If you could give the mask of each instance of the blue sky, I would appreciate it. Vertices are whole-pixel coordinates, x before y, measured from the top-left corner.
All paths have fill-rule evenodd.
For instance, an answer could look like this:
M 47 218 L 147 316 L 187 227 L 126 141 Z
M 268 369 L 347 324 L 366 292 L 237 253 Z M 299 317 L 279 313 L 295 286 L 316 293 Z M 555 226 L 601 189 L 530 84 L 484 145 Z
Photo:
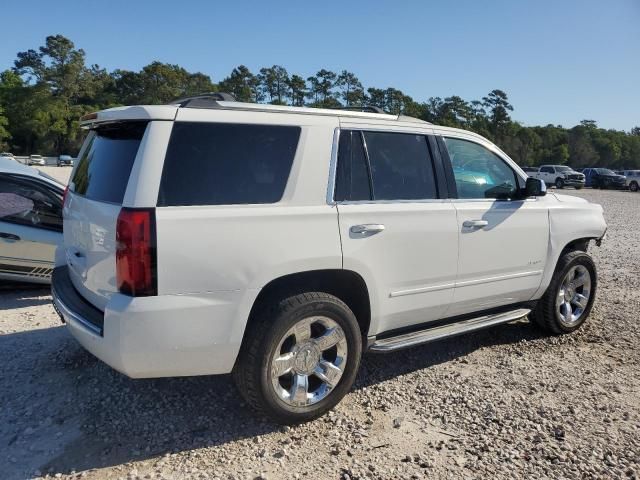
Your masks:
M 47 35 L 61 33 L 87 52 L 87 61 L 109 69 L 138 69 L 155 60 L 178 64 L 191 71 L 201 71 L 220 81 L 235 65 L 244 64 L 254 71 L 275 64 L 284 65 L 289 72 L 309 76 L 321 68 L 354 71 L 366 87 L 397 87 L 417 100 L 454 95 L 477 100 L 496 87 L 507 92 L 514 107 L 513 118 L 527 125 L 554 123 L 569 127 L 586 118 L 595 119 L 601 127 L 628 130 L 640 123 L 640 0 L 538 0 L 362 1 L 356 0 L 305 2 L 265 1 L 247 2 L 110 0 L 101 2 L 61 0 L 55 1 L 5 1 L 0 10 L 3 19 L 0 46 L 0 69 L 11 68 L 17 52 L 42 45 Z

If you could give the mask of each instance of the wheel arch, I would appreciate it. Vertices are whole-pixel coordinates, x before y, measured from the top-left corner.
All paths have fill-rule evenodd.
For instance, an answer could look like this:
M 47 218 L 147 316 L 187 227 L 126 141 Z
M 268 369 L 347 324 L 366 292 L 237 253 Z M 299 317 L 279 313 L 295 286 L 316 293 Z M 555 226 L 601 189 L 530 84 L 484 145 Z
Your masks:
M 282 299 L 305 292 L 315 291 L 328 293 L 338 298 L 348 305 L 355 315 L 363 335 L 366 339 L 371 323 L 371 303 L 369 289 L 363 277 L 355 271 L 343 269 L 323 269 L 298 272 L 284 275 L 271 280 L 260 290 L 251 307 L 245 329 L 245 333 L 257 316 L 256 313 L 265 309 Z
M 575 204 L 571 202 L 561 203 L 555 208 L 549 210 L 550 229 L 548 254 L 544 272 L 539 288 L 531 299 L 536 300 L 542 296 L 551 282 L 559 260 L 562 254 L 571 250 L 580 250 L 586 252 L 590 241 L 601 239 L 606 232 L 607 226 L 604 219 L 602 207 L 591 204 L 585 201 L 581 201 Z

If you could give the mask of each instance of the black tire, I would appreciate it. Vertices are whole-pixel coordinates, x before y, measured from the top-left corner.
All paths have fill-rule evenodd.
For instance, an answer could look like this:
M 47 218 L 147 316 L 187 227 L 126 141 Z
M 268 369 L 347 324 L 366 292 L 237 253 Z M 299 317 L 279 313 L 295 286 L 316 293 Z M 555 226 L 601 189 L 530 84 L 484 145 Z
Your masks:
M 576 186 L 575 187 L 576 190 L 580 190 L 584 187 L 580 185 Z
M 564 187 L 564 183 L 563 179 L 559 178 L 558 177 L 555 181 L 555 185 L 557 189 L 563 189 Z
M 570 251 L 563 254 L 560 258 L 557 265 L 550 284 L 542 298 L 538 301 L 536 306 L 530 315 L 533 321 L 544 330 L 557 335 L 572 332 L 581 327 L 589 316 L 596 295 L 597 287 L 597 274 L 595 265 L 590 255 L 582 251 Z M 575 265 L 580 265 L 586 268 L 590 274 L 591 286 L 590 293 L 587 304 L 577 323 L 571 326 L 566 326 L 561 320 L 556 310 L 556 299 L 558 298 L 563 279 Z
M 637 182 L 633 181 L 632 181 L 629 186 L 630 191 L 635 192 L 636 192 L 639 190 L 639 186 Z
M 235 383 L 241 395 L 254 410 L 280 424 L 290 425 L 306 422 L 319 417 L 334 407 L 349 391 L 354 383 L 359 366 L 362 350 L 362 336 L 356 317 L 347 305 L 335 296 L 322 292 L 309 292 L 286 298 L 280 301 L 275 308 L 258 313 L 248 328 L 233 374 Z M 291 327 L 301 320 L 312 316 L 325 316 L 337 323 L 342 329 L 345 335 L 348 350 L 346 365 L 336 386 L 321 400 L 314 404 L 303 406 L 293 406 L 286 403 L 277 395 L 271 383 L 270 361 L 276 349 Z

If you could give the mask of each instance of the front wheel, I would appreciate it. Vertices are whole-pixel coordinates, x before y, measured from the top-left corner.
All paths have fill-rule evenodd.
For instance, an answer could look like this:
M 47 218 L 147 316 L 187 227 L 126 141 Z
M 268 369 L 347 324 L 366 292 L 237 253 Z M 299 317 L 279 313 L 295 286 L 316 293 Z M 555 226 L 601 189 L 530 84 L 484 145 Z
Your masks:
M 559 178 L 557 178 L 555 182 L 555 185 L 557 189 L 561 189 L 564 187 L 564 183 L 563 179 Z
M 238 390 L 252 408 L 281 424 L 296 424 L 317 418 L 332 408 L 347 394 L 354 382 L 359 365 L 362 349 L 362 336 L 355 316 L 346 304 L 334 296 L 321 292 L 309 292 L 281 300 L 271 313 L 264 313 L 255 318 L 248 330 L 234 373 L 234 377 Z
M 595 265 L 591 257 L 587 253 L 580 251 L 573 251 L 563 254 L 560 258 L 549 287 L 531 314 L 533 319 L 540 327 L 554 334 L 568 333 L 577 330 L 586 320 L 590 313 L 595 298 L 597 283 L 597 277 Z
M 632 192 L 637 192 L 639 189 L 638 183 L 634 181 L 630 183 L 629 188 Z

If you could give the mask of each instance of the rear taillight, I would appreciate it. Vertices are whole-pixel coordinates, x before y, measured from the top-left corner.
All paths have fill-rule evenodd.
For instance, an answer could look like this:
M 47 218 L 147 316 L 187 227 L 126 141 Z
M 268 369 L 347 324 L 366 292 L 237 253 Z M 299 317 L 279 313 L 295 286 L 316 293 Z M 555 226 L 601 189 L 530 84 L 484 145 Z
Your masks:
M 156 246 L 155 213 L 154 209 L 140 209 L 122 208 L 117 220 L 116 235 L 116 279 L 118 290 L 124 294 L 134 296 L 146 296 L 157 295 L 156 256 Z

